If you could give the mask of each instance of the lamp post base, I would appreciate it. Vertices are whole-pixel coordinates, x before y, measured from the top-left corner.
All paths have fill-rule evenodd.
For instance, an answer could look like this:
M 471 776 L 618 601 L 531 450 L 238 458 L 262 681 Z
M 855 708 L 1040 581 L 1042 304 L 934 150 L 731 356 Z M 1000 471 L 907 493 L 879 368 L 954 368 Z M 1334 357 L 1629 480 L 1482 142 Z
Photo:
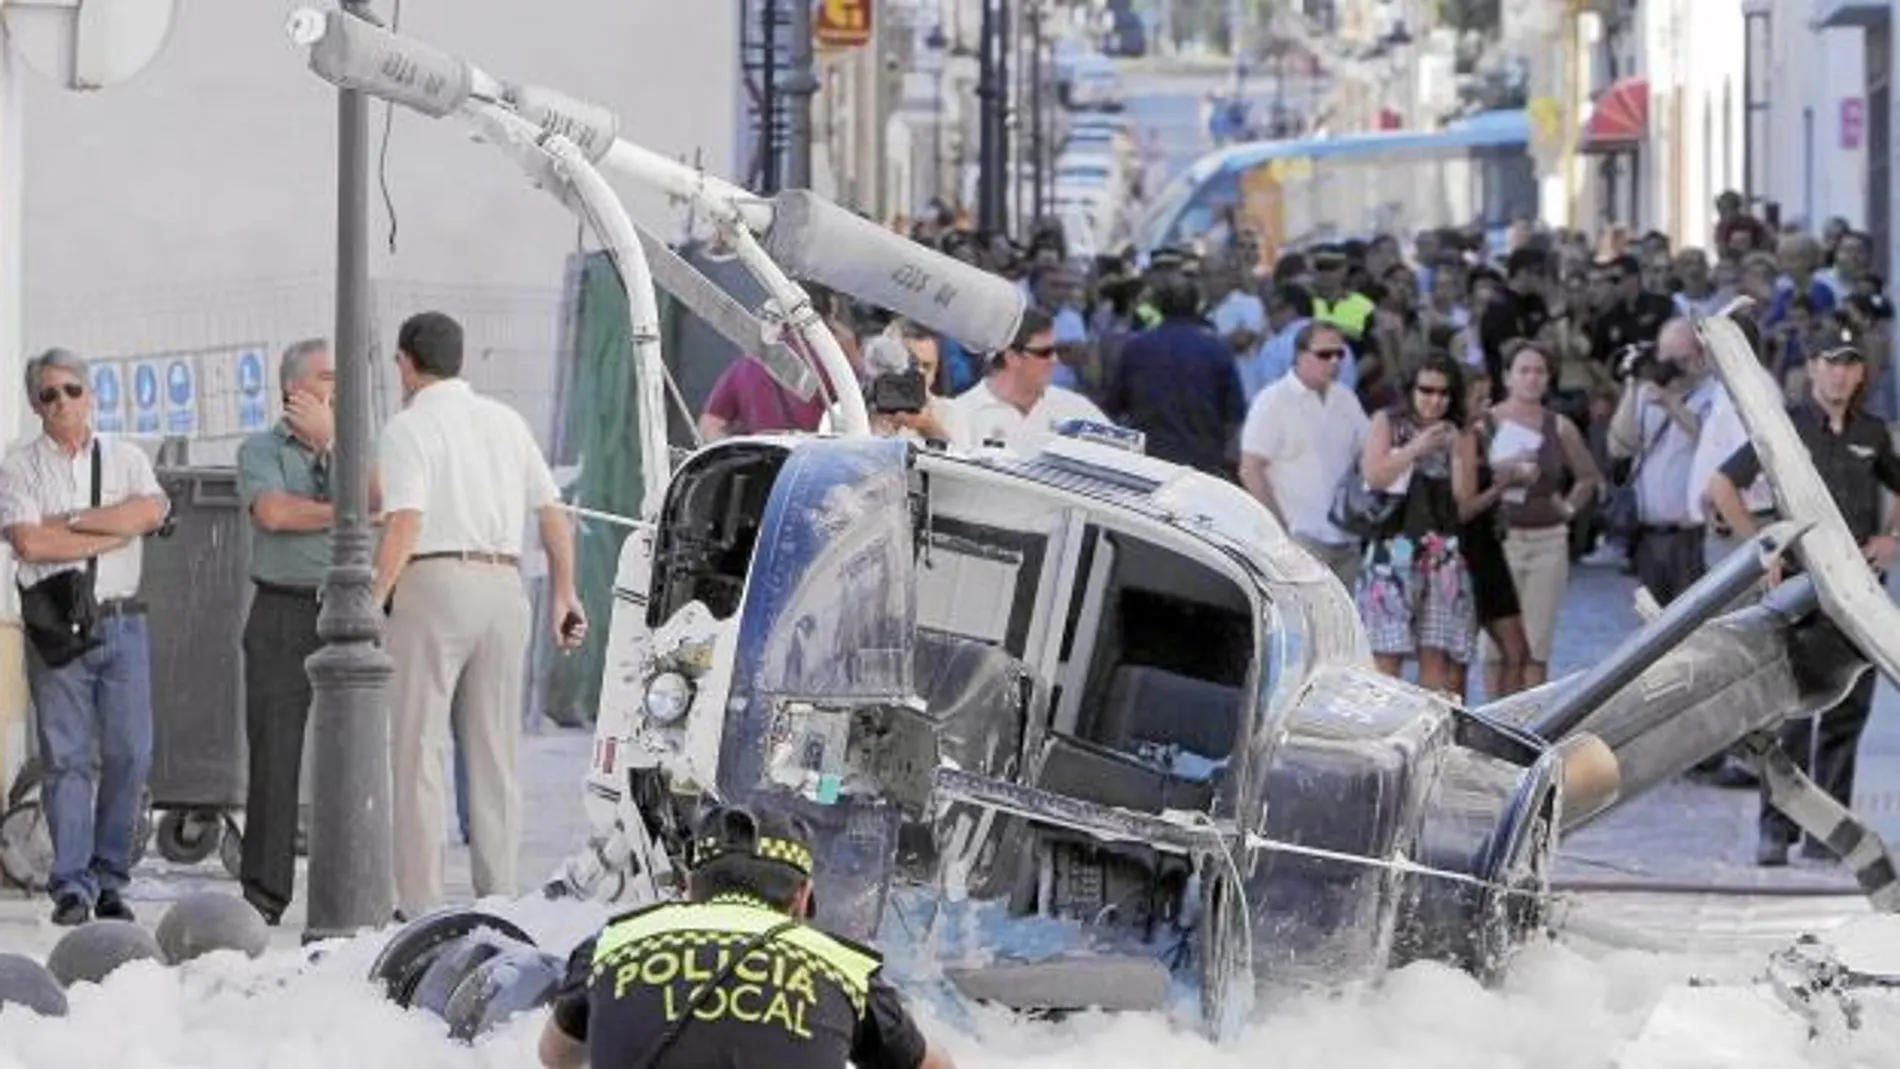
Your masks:
M 346 937 L 390 923 L 394 915 L 394 888 L 391 872 L 393 836 L 389 806 L 390 778 L 387 694 L 394 663 L 378 644 L 381 614 L 373 605 L 368 564 L 333 567 L 325 586 L 325 605 L 317 627 L 326 644 L 305 661 L 313 686 L 313 791 L 309 841 L 308 909 L 304 942 Z M 339 548 L 369 550 L 367 531 L 338 531 Z

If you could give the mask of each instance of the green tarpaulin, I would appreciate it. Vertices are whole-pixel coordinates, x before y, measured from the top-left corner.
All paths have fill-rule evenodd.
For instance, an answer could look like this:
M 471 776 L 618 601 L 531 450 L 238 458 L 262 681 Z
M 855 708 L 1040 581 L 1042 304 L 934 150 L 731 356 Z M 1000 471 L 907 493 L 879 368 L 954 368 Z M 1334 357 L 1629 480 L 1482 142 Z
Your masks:
M 564 406 L 564 449 L 558 464 L 580 466 L 579 477 L 568 490 L 568 502 L 593 510 L 635 517 L 642 507 L 641 454 L 627 301 L 615 270 L 605 254 L 596 252 L 584 256 L 572 339 L 572 365 Z M 628 529 L 605 521 L 576 518 L 577 583 L 590 623 L 590 640 L 576 654 L 553 657 L 546 675 L 546 712 L 559 723 L 575 724 L 593 721 L 598 706 L 619 553 Z M 660 303 L 664 340 L 677 335 L 678 305 L 661 292 Z

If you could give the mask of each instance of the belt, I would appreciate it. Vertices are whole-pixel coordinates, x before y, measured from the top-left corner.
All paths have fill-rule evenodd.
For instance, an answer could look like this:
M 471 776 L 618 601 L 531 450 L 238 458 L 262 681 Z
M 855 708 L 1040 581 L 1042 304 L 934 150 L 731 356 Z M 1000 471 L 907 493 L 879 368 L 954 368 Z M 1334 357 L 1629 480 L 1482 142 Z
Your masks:
M 253 583 L 259 592 L 309 601 L 319 600 L 320 589 L 316 587 L 308 587 L 270 582 L 253 578 Z
M 1659 535 L 1672 534 L 1702 533 L 1703 529 L 1700 525 L 1680 524 L 1656 525 L 1643 524 L 1639 526 L 1639 531 L 1644 534 L 1655 534 Z
M 411 557 L 412 562 L 440 559 L 450 559 L 468 563 L 480 563 L 512 567 L 517 566 L 520 559 L 516 555 L 482 551 L 436 551 L 416 554 Z
M 97 617 L 101 619 L 105 618 L 138 616 L 146 614 L 147 608 L 145 603 L 135 598 L 120 598 L 99 602 L 97 606 Z

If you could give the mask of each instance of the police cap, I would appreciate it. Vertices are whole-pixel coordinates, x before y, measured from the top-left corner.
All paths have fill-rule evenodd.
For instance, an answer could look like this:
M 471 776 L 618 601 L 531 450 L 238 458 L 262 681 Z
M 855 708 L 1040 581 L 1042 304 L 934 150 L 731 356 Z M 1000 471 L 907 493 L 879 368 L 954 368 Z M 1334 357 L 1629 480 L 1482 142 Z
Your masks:
M 722 858 L 746 857 L 785 865 L 808 878 L 815 872 L 810 832 L 798 818 L 771 811 L 759 812 L 741 806 L 720 806 L 708 811 L 701 819 L 693 841 L 692 866 L 697 867 Z
M 1843 327 L 1838 330 L 1830 331 L 1812 348 L 1808 358 L 1835 363 L 1855 363 L 1864 362 L 1864 355 L 1858 345 L 1858 338 L 1850 328 Z

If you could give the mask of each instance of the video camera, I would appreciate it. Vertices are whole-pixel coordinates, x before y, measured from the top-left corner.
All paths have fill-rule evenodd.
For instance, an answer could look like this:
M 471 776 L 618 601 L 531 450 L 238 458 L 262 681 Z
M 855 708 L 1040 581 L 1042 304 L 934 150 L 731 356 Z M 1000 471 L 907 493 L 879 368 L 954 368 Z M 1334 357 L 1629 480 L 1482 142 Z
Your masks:
M 1668 386 L 1683 374 L 1683 368 L 1675 362 L 1661 359 L 1654 342 L 1636 342 L 1625 346 L 1617 352 L 1612 371 L 1613 378 L 1620 382 L 1626 381 L 1633 377 L 1660 387 Z
M 867 373 L 865 391 L 867 407 L 871 413 L 878 415 L 915 414 L 922 411 L 929 399 L 928 384 L 922 371 L 902 341 L 888 335 L 878 335 L 868 340 L 863 347 L 863 358 Z

